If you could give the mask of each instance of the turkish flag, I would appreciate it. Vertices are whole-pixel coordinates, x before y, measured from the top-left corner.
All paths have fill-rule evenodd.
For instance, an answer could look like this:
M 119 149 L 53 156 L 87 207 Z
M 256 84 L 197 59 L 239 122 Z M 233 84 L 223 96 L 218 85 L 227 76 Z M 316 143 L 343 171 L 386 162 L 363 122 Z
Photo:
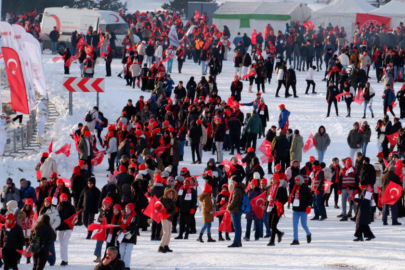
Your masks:
M 153 150 L 153 151 L 158 157 L 162 157 L 161 156 L 165 150 L 166 148 L 164 145 L 163 147 L 159 147 Z
M 73 230 L 76 222 L 78 218 L 78 216 L 82 210 L 80 210 L 78 211 L 70 217 L 67 219 L 63 221 L 68 225 L 71 230 Z
M 39 179 L 39 181 L 42 177 L 41 171 L 39 170 L 37 170 L 36 173 L 37 179 Z
M 11 101 L 12 106 L 13 110 L 20 112 L 24 114 L 29 114 L 30 112 L 26 87 L 20 59 L 19 54 L 14 49 L 7 47 L 2 47 L 2 51 L 6 68 L 7 76 L 10 89 Z
M 393 205 L 399 200 L 402 195 L 403 191 L 403 187 L 391 181 L 386 188 L 381 200 L 382 204 Z
M 208 170 L 203 173 L 206 174 L 210 176 L 211 177 L 213 177 L 212 170 Z
M 52 61 L 55 63 L 63 59 L 61 58 L 63 57 L 57 56 L 56 56 L 52 58 Z
M 232 232 L 232 225 L 231 216 L 229 212 L 227 211 L 225 211 L 223 215 L 223 217 L 218 229 L 218 231 L 222 232 L 226 232 L 228 233 Z
M 80 136 L 78 135 L 73 131 L 73 136 L 75 143 L 76 150 L 78 151 L 78 145 L 80 140 Z
M 116 227 L 119 227 L 119 225 L 117 225 L 107 224 L 107 222 L 106 218 L 103 218 L 103 220 L 101 224 L 93 223 L 89 225 L 88 230 L 88 231 L 92 231 L 97 230 L 96 234 L 92 237 L 93 240 L 104 241 L 105 241 L 106 237 L 106 230 L 109 229 Z
M 330 186 L 334 184 L 330 181 L 325 180 L 324 183 L 324 195 L 323 195 L 324 197 L 327 192 Z
M 305 153 L 310 150 L 310 149 L 316 145 L 316 142 L 312 133 L 311 133 L 309 137 L 304 146 L 303 151 Z
M 60 178 L 64 181 L 64 185 L 68 188 L 71 188 L 71 180 L 64 177 Z
M 272 157 L 272 143 L 266 140 L 264 140 L 260 146 L 259 149 L 262 153 L 268 157 Z
M 388 138 L 388 139 L 391 146 L 395 146 L 397 142 L 398 134 L 398 132 L 396 132 L 396 133 L 388 135 L 385 136 Z
M 235 173 L 236 169 L 234 166 L 229 160 L 226 159 L 224 160 L 219 164 L 222 165 L 223 165 L 225 169 L 225 171 L 229 177 L 234 171 Z
M 66 143 L 66 144 L 63 145 L 60 149 L 55 152 L 55 154 L 61 154 L 61 153 L 65 154 L 66 157 L 69 157 L 70 155 L 71 144 Z
M 27 250 L 20 250 L 16 249 L 16 252 L 22 255 L 23 257 L 28 258 L 32 257 L 33 255 L 33 253 L 31 252 L 27 252 Z
M 91 161 L 92 165 L 95 166 L 96 166 L 102 163 L 105 153 L 105 149 L 104 151 L 99 151 L 94 153 L 94 157 Z
M 336 99 L 340 102 L 340 98 L 343 96 L 348 96 L 352 95 L 348 92 L 346 92 L 336 95 Z
M 255 73 L 257 72 L 253 71 L 247 74 L 242 76 L 242 79 L 245 79 L 251 76 L 255 76 L 257 74 Z
M 312 22 L 310 21 L 305 21 L 303 24 L 303 25 L 307 30 L 314 29 L 314 26 Z
M 357 94 L 358 95 L 354 97 L 353 100 L 360 105 L 363 103 L 364 99 L 363 92 L 362 88 L 359 88 L 359 90 Z
M 157 222 L 158 224 L 157 217 L 157 213 L 159 212 L 155 211 L 154 205 L 158 200 L 159 199 L 155 196 L 153 196 L 153 197 L 150 201 L 148 205 L 143 212 L 143 214 L 151 218 Z M 160 220 L 159 221 L 160 223 Z
M 53 139 L 52 139 L 50 144 L 48 148 L 49 153 L 52 153 L 53 149 Z
M 249 190 L 251 186 L 251 182 L 249 181 L 245 189 L 245 192 L 246 194 Z
M 235 156 L 238 160 L 238 164 L 244 166 L 246 166 L 246 163 L 242 163 L 242 161 L 243 157 L 239 154 L 238 154 Z
M 364 29 L 368 27 L 373 23 L 374 26 L 380 26 L 385 23 L 385 27 L 390 28 L 391 20 L 391 18 L 382 16 L 368 14 L 362 13 L 357 13 L 356 16 L 356 22 L 359 22 L 360 24 L 360 28 L 364 28 Z
M 228 98 L 227 105 L 230 106 L 231 108 L 235 108 L 236 107 L 238 103 L 235 101 L 233 96 L 231 96 Z
M 265 201 L 266 193 L 265 191 L 258 196 L 252 199 L 250 202 L 252 209 L 258 219 L 260 219 L 262 218 L 264 214 L 264 211 L 263 206 L 265 205 Z

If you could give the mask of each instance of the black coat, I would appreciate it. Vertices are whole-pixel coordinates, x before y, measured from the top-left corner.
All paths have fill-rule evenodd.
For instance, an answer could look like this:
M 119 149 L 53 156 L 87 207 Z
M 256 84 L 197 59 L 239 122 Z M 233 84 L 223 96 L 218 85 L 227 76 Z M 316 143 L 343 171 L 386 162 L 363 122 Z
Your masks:
M 228 121 L 228 125 L 229 133 L 231 137 L 240 139 L 241 131 L 242 126 L 240 121 L 239 119 L 235 117 L 231 117 Z
M 64 221 L 72 216 L 76 213 L 74 206 L 72 206 L 70 202 L 63 202 L 59 204 L 58 209 L 59 214 L 61 222 L 60 221 L 60 225 L 55 229 L 61 231 L 67 230 L 71 230 L 70 228 Z
M 364 189 L 360 195 L 360 199 L 355 199 L 355 202 L 357 202 L 357 206 L 356 225 L 367 225 L 371 223 L 372 214 L 371 201 L 364 198 L 366 193 L 366 189 Z
M 5 225 L 2 226 L 0 236 L 0 245 L 3 249 L 15 252 L 16 249 L 22 250 L 25 243 L 24 236 L 21 226 L 20 227 L 17 223 L 10 231 L 7 231 Z
M 280 136 L 276 138 L 276 142 L 274 147 L 273 150 L 273 156 L 277 158 L 284 158 L 288 156 L 289 150 L 289 143 L 286 137 L 287 136 Z
M 176 205 L 175 201 L 172 200 L 174 199 L 166 198 L 161 198 L 160 200 L 166 211 L 166 213 L 170 215 L 168 218 L 169 221 L 173 221 L 173 216 L 175 215 L 176 211 Z
M 203 135 L 202 131 L 202 127 L 198 125 L 192 124 L 190 129 L 189 132 L 190 144 L 199 144 L 202 136 Z
M 232 174 L 232 176 L 236 175 L 237 176 L 243 181 L 244 177 L 245 179 L 246 174 L 244 170 L 243 166 L 242 166 L 238 164 L 233 166 L 237 169 Z
M 32 234 L 31 238 L 35 236 L 40 238 L 40 247 L 43 249 L 49 250 L 50 248 L 51 243 L 55 241 L 56 239 L 56 234 L 52 227 L 49 225 L 42 225 L 44 226 L 40 226 L 36 227 Z
M 299 202 L 300 200 L 299 206 L 293 206 L 293 211 L 301 212 L 305 212 L 308 206 L 312 205 L 312 195 L 310 189 L 307 184 L 303 183 L 304 184 L 300 185 L 299 194 Z M 294 193 L 291 200 L 292 206 L 295 199 L 295 194 Z
M 360 181 L 360 185 L 369 185 L 374 186 L 374 185 L 376 181 L 376 173 L 373 165 L 369 164 L 365 165 L 363 164 L 360 170 L 359 181 Z
M 240 102 L 241 100 L 241 93 L 243 88 L 243 84 L 242 82 L 238 80 L 235 84 L 235 81 L 231 83 L 231 87 L 230 88 L 231 92 L 231 96 L 233 96 L 235 101 Z
M 291 85 L 295 85 L 297 81 L 296 80 L 296 75 L 294 69 L 290 68 L 291 69 L 287 69 L 286 76 L 286 83 L 290 84 Z
M 131 236 L 131 238 L 129 239 L 124 238 L 122 241 L 124 243 L 129 243 L 136 244 L 137 242 L 137 215 L 135 215 L 130 223 L 126 228 L 126 232 L 130 232 L 129 233 Z M 124 218 L 122 222 L 125 224 L 126 218 L 124 215 Z
M 111 261 L 106 267 L 101 261 L 95 268 L 95 270 L 125 270 L 125 263 L 121 260 L 116 257 L 114 261 Z
M 163 197 L 165 188 L 163 184 L 157 183 L 156 182 L 152 190 L 151 191 L 151 197 L 154 198 L 152 197 L 156 196 L 158 200 L 159 199 L 162 197 Z
M 98 209 L 99 201 L 101 193 L 99 189 L 95 186 L 90 190 L 88 186 L 86 186 L 82 192 L 80 197 L 79 199 L 79 203 L 78 205 L 79 209 L 83 209 L 83 212 L 90 213 L 94 213 L 94 214 L 98 213 Z
M 336 100 L 336 95 L 340 94 L 339 93 L 339 92 L 336 86 L 330 86 L 327 88 L 327 92 L 326 99 L 328 101 L 332 101 Z
M 98 208 L 101 209 L 102 205 L 102 201 L 105 197 L 109 196 L 112 200 L 114 205 L 116 204 L 120 204 L 121 200 L 120 190 L 119 189 L 115 184 L 110 183 L 103 186 L 100 197 L 99 201 L 99 205 Z
M 79 198 L 81 193 L 85 187 L 87 182 L 84 176 L 82 175 L 76 175 L 76 176 L 71 178 L 71 195 L 75 198 Z
M 191 192 L 190 191 L 191 196 L 191 200 L 185 200 L 188 189 L 181 189 L 179 192 L 178 201 L 177 199 L 177 204 L 180 213 L 190 213 L 190 210 L 193 209 L 195 210 L 197 206 L 197 193 L 195 189 L 194 188 L 190 188 Z
M 225 125 L 221 123 L 221 124 L 215 127 L 214 138 L 216 143 L 217 141 L 219 142 L 223 142 L 225 137 L 226 130 L 225 129 Z

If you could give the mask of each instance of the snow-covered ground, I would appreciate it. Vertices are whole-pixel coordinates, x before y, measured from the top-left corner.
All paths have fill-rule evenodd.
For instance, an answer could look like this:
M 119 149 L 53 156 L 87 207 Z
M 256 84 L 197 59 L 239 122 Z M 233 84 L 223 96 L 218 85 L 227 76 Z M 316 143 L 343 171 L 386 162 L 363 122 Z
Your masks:
M 282 242 L 274 247 L 267 247 L 268 238 L 257 241 L 243 242 L 243 249 L 228 249 L 229 242 L 203 243 L 196 242 L 197 235 L 191 235 L 189 240 L 172 240 L 170 246 L 175 252 L 171 254 L 157 254 L 158 242 L 150 242 L 150 231 L 142 233 L 133 251 L 131 269 L 337 269 L 341 268 L 356 269 L 402 269 L 405 252 L 404 226 L 383 226 L 380 218 L 370 226 L 377 238 L 370 242 L 356 243 L 352 242 L 355 226 L 354 222 L 340 222 L 336 217 L 340 210 L 327 208 L 329 218 L 325 222 L 309 221 L 309 227 L 313 236 L 313 243 L 306 244 L 304 231 L 300 230 L 301 246 L 290 246 L 292 239 L 292 210 L 286 210 L 286 216 L 281 219 L 279 228 L 286 233 Z M 336 117 L 332 108 L 331 118 L 325 118 L 327 107 L 325 100 L 326 84 L 321 81 L 324 71 L 316 72 L 317 95 L 305 95 L 305 72 L 297 72 L 298 80 L 298 99 L 275 98 L 275 78 L 270 85 L 266 84 L 266 92 L 263 96 L 269 108 L 270 118 L 268 125 L 276 124 L 279 112 L 278 105 L 284 103 L 291 112 L 290 121 L 291 128 L 299 130 L 305 141 L 311 133 L 315 134 L 320 125 L 324 125 L 331 138 L 332 142 L 326 153 L 325 159 L 328 164 L 334 156 L 341 158 L 349 156 L 349 148 L 346 142 L 347 135 L 355 121 L 362 121 L 363 107 L 352 103 L 352 118 L 346 118 L 346 103 L 339 103 L 340 116 Z M 63 63 L 53 63 L 50 55 L 44 55 L 43 61 L 49 94 L 52 102 L 57 105 L 60 116 L 52 130 L 46 134 L 47 144 L 37 153 L 21 158 L 0 158 L 0 186 L 4 185 L 5 177 L 12 177 L 16 183 L 22 177 L 32 181 L 34 187 L 37 186 L 34 169 L 42 154 L 47 148 L 50 141 L 54 139 L 54 150 L 68 142 L 72 142 L 70 135 L 72 130 L 84 117 L 87 110 L 96 104 L 96 95 L 91 93 L 73 93 L 73 116 L 69 116 L 67 108 L 68 93 L 62 89 Z M 100 109 L 111 123 L 117 118 L 129 97 L 135 101 L 142 95 L 148 98 L 150 94 L 124 86 L 126 82 L 115 75 L 123 68 L 119 59 L 114 59 L 112 67 L 114 76 L 106 79 L 106 92 L 100 95 Z M 63 269 L 94 269 L 94 254 L 95 240 L 85 240 L 85 227 L 79 227 L 74 230 L 70 245 L 69 256 L 69 265 Z M 226 99 L 230 93 L 229 88 L 234 75 L 232 57 L 228 55 L 228 61 L 224 62 L 223 72 L 218 78 L 219 94 Z M 377 94 L 373 103 L 375 118 L 371 120 L 369 111 L 367 120 L 373 130 L 377 120 L 383 117 L 383 111 L 381 102 L 382 86 L 376 83 L 375 72 L 371 70 L 371 83 Z M 174 64 L 172 77 L 176 83 L 180 80 L 187 82 L 190 76 L 194 76 L 198 82 L 201 75 L 200 67 L 188 60 L 184 65 L 182 74 L 177 74 L 177 63 Z M 61 176 L 69 178 L 73 167 L 77 164 L 76 150 L 72 146 L 72 155 L 67 159 L 63 154 L 57 157 Z M 186 147 L 185 161 L 180 163 L 180 167 L 187 166 L 193 175 L 201 174 L 206 164 L 191 165 L 190 147 Z M 100 189 L 107 181 L 106 175 L 107 161 L 95 168 L 97 185 Z M 377 151 L 375 131 L 373 132 L 367 152 L 374 162 Z M 242 103 L 252 101 L 256 95 L 247 93 L 247 82 L 244 82 L 244 89 L 242 93 Z M 102 59 L 96 67 L 96 77 L 105 77 L 105 68 Z M 73 63 L 70 76 L 79 76 L 79 66 Z M 213 237 L 217 239 L 218 220 L 213 224 Z M 201 229 L 202 223 L 201 212 L 197 213 L 197 227 Z M 317 155 L 313 149 L 302 156 L 307 161 L 310 155 Z M 211 157 L 211 153 L 203 153 L 203 164 Z M 33 265 L 27 266 L 23 260 L 20 269 L 31 269 Z M 251 107 L 241 107 L 245 113 L 251 111 Z M 59 258 L 59 243 L 56 243 L 57 258 Z M 225 158 L 229 159 L 230 155 L 226 153 Z

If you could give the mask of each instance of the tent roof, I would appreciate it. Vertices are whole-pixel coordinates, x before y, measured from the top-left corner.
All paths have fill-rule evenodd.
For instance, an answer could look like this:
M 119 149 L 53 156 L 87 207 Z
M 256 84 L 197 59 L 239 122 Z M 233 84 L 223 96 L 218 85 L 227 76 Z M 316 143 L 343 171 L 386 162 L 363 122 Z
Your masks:
M 405 2 L 400 0 L 392 0 L 392 1 L 384 5 L 377 9 L 375 9 L 368 13 L 376 15 L 387 16 L 389 17 L 393 15 L 400 15 L 400 16 L 405 18 L 405 12 L 404 14 L 405 6 Z
M 318 14 L 318 15 L 322 14 L 339 15 L 351 14 L 360 13 L 367 13 L 372 10 L 376 8 L 364 0 L 336 0 L 327 6 L 318 10 L 314 11 L 313 14 Z
M 226 2 L 216 10 L 215 14 L 267 14 L 282 15 L 291 14 L 295 9 L 301 5 L 306 5 L 306 4 L 290 2 L 247 2 L 249 3 L 243 2 Z

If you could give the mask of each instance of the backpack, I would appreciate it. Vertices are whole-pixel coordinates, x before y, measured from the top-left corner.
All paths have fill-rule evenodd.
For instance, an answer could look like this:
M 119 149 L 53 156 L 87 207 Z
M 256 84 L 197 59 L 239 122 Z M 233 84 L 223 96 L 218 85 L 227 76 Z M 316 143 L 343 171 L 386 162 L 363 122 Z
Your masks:
M 92 116 L 92 114 L 89 110 L 85 117 L 85 121 L 88 122 L 92 122 L 94 120 Z
M 102 127 L 105 128 L 108 126 L 108 119 L 103 116 L 102 115 L 102 120 L 103 124 Z
M 41 251 L 40 242 L 40 238 L 36 235 L 32 237 L 31 242 L 29 247 L 29 251 L 33 253 L 34 254 L 36 254 L 40 252 Z
M 243 214 L 245 214 L 251 211 L 251 206 L 249 198 L 245 193 L 243 196 L 242 206 L 241 204 L 241 210 Z

